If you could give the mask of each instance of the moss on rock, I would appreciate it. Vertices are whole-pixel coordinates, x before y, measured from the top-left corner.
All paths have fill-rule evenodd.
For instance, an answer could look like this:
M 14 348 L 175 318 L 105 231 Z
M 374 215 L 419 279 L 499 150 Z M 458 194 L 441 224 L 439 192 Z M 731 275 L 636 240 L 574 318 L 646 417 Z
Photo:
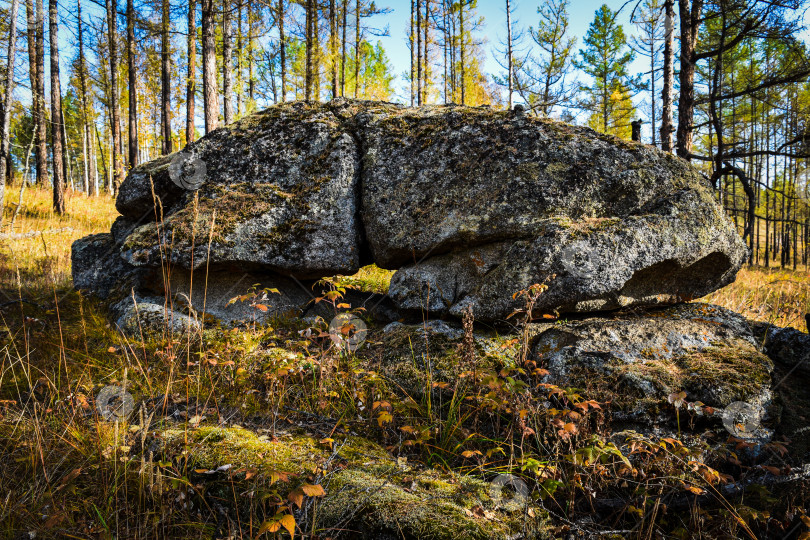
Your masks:
M 382 447 L 366 439 L 352 436 L 336 443 L 337 453 L 331 461 L 340 465 L 333 470 L 328 469 L 317 481 L 325 488 L 326 495 L 317 501 L 317 529 L 321 531 L 353 531 L 365 538 L 381 538 L 434 539 L 438 540 L 506 538 L 525 530 L 535 537 L 543 537 L 546 526 L 545 517 L 530 518 L 519 512 L 512 513 L 499 509 L 489 490 L 489 483 L 477 478 L 426 468 L 391 457 Z M 273 473 L 311 474 L 324 464 L 333 452 L 310 435 L 281 433 L 275 441 L 241 427 L 202 427 L 165 430 L 160 435 L 164 442 L 164 455 L 185 453 L 194 466 L 212 470 L 229 463 L 234 469 L 249 468 L 265 475 Z M 292 491 L 296 481 L 292 479 L 282 486 Z M 535 508 L 532 513 L 542 517 L 541 509 Z

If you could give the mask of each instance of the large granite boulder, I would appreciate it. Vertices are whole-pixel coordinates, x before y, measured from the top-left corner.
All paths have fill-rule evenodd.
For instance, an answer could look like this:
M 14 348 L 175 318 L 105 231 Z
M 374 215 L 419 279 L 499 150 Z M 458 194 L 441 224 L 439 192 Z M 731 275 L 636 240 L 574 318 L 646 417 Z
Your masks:
M 649 147 L 550 120 L 533 118 L 517 112 L 455 106 L 408 108 L 382 103 L 339 100 L 324 104 L 295 103 L 275 106 L 215 131 L 179 152 L 135 168 L 122 184 L 116 205 L 122 216 L 113 227 L 109 262 L 99 263 L 94 250 L 85 238 L 74 247 L 76 285 L 91 290 L 108 290 L 110 278 L 100 277 L 99 264 L 150 283 L 153 289 L 166 289 L 163 267 L 195 271 L 259 275 L 260 281 L 311 280 L 340 273 L 347 274 L 370 262 L 396 271 L 388 294 L 401 311 L 459 315 L 470 306 L 477 320 L 502 320 L 523 302 L 513 293 L 549 279 L 550 288 L 535 304 L 537 311 L 588 312 L 680 302 L 706 294 L 732 281 L 746 254 L 746 247 L 715 201 L 710 187 L 696 170 L 682 160 Z
M 628 306 L 678 302 L 704 295 L 732 281 L 747 253 L 743 242 L 714 199 L 710 188 L 697 170 L 678 158 L 642 144 L 630 143 L 583 128 L 511 113 L 497 113 L 484 109 L 426 109 L 371 115 L 364 130 L 363 223 L 374 260 L 383 267 L 399 269 L 392 282 L 390 296 L 403 308 L 459 315 L 470 305 L 477 319 L 502 319 L 519 305 L 512 293 L 556 275 L 535 308 L 568 312 L 588 312 Z
M 356 272 L 360 263 L 358 209 L 359 153 L 352 135 L 326 107 L 313 107 L 297 103 L 269 108 L 213 133 L 189 145 L 182 151 L 135 168 L 122 184 L 115 206 L 128 221 L 141 222 L 122 242 L 121 254 L 132 266 L 159 266 L 162 258 L 188 269 L 208 264 L 232 263 L 306 278 Z M 156 211 L 152 188 L 160 200 Z

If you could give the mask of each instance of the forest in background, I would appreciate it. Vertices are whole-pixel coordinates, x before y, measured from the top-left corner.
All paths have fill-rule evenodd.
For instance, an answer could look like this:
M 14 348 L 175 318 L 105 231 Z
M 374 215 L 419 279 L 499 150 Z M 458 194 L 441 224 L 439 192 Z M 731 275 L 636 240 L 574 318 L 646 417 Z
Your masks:
M 538 0 L 534 21 L 515 18 L 515 0 L 503 0 L 503 20 L 484 20 L 476 0 L 413 0 L 385 6 L 369 0 L 190 0 L 187 4 L 169 0 L 64 0 L 9 0 L 0 7 L 0 47 L 6 54 L 0 70 L 1 195 L 6 226 L 12 228 L 28 183 L 52 187 L 55 213 L 66 212 L 66 190 L 114 194 L 131 167 L 177 150 L 206 133 L 274 103 L 301 99 L 323 101 L 339 97 L 394 100 L 402 84 L 407 105 L 453 103 L 501 108 L 523 105 L 529 114 L 557 118 L 629 139 L 638 119 L 649 126 L 647 142 L 689 160 L 702 169 L 752 250 L 751 263 L 773 266 L 807 267 L 810 236 L 807 171 L 809 148 L 810 67 L 803 18 L 807 3 L 802 0 L 638 0 L 606 4 L 597 9 L 585 36 L 572 35 L 569 0 Z M 411 50 L 409 71 L 397 74 L 378 36 L 400 32 Z M 380 15 L 399 14 L 400 28 L 376 28 Z M 491 74 L 484 69 L 486 54 L 495 58 L 501 69 Z M 616 22 L 621 11 L 631 11 L 629 28 Z M 503 29 L 504 39 L 486 39 L 492 29 Z M 636 59 L 644 60 L 645 72 L 633 73 Z

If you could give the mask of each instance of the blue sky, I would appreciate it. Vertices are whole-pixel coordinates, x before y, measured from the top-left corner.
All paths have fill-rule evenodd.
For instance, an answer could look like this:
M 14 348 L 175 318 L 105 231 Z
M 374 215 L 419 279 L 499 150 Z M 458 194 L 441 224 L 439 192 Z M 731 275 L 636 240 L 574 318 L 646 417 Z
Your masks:
M 387 15 L 378 16 L 373 24 L 380 27 L 389 26 L 390 36 L 380 38 L 398 75 L 409 71 L 410 56 L 405 37 L 409 23 L 410 9 L 410 0 L 378 0 L 378 4 L 393 8 L 393 12 Z M 503 71 L 494 58 L 497 49 L 501 49 L 506 35 L 505 1 L 479 0 L 478 13 L 484 17 L 484 26 L 478 35 L 488 41 L 484 47 L 486 54 L 485 72 L 490 73 L 499 73 Z M 572 35 L 577 37 L 577 50 L 582 45 L 582 38 L 586 33 L 596 11 L 605 1 L 591 0 L 571 0 L 569 7 L 570 25 L 569 30 Z M 536 27 L 538 22 L 537 8 L 540 4 L 540 0 L 511 0 L 513 7 L 513 25 L 518 28 Z M 617 20 L 623 26 L 628 39 L 635 31 L 634 25 L 628 23 L 635 1 L 624 7 Z M 647 71 L 643 58 L 637 58 L 633 66 L 633 72 Z M 398 98 L 404 99 L 404 82 L 400 76 L 397 81 Z M 619 2 L 607 2 L 611 9 L 618 10 L 625 1 Z M 530 40 L 526 35 L 524 46 L 528 47 Z

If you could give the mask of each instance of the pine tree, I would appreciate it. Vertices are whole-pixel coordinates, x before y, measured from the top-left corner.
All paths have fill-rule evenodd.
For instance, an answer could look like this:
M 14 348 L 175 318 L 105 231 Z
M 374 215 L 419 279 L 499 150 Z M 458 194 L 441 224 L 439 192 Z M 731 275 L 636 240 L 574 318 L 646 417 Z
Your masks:
M 516 82 L 515 86 L 518 92 L 531 109 L 544 116 L 550 116 L 554 108 L 569 101 L 576 89 L 565 80 L 573 71 L 572 63 L 576 38 L 568 35 L 569 20 L 568 11 L 568 0 L 546 0 L 537 10 L 540 17 L 537 28 L 529 28 L 530 36 L 540 51 L 539 55 L 530 54 L 515 70 Z
M 631 78 L 628 73 L 629 66 L 634 58 L 633 51 L 629 50 L 623 28 L 615 20 L 616 14 L 604 3 L 597 11 L 584 40 L 585 48 L 579 51 L 580 60 L 574 60 L 575 65 L 593 78 L 592 86 L 584 86 L 580 89 L 587 95 L 585 101 L 581 104 L 582 108 L 590 113 L 589 124 L 597 130 L 618 135 L 628 134 L 634 110 L 627 103 L 632 92 L 641 87 L 638 78 Z
M 657 134 L 656 130 L 658 115 L 656 88 L 656 84 L 661 74 L 661 61 L 660 50 L 664 41 L 664 20 L 665 12 L 662 0 L 644 0 L 637 12 L 637 16 L 633 20 L 639 30 L 639 35 L 632 38 L 631 45 L 635 52 L 649 59 L 650 70 L 647 74 L 649 83 L 648 87 L 650 95 L 650 119 L 652 144 L 656 145 Z

